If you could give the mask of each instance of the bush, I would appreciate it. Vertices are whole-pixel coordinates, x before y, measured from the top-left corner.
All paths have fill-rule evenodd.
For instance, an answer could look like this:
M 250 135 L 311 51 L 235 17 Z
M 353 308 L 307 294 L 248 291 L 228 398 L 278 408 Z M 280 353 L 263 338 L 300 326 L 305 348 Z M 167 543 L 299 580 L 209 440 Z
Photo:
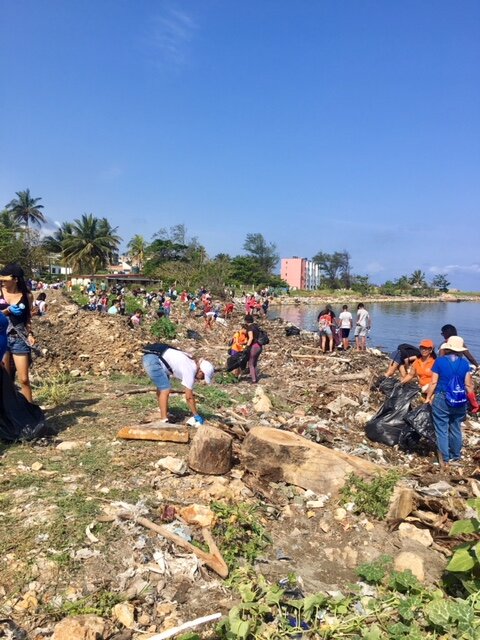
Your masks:
M 177 334 L 177 326 L 171 321 L 167 317 L 163 317 L 153 322 L 150 328 L 151 332 L 156 338 L 163 339 L 175 339 Z

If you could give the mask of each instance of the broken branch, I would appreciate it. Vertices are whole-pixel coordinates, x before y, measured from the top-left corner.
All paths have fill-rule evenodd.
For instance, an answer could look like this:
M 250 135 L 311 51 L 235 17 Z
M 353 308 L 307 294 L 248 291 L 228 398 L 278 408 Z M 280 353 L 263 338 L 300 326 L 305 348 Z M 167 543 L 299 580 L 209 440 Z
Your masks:
M 165 527 L 157 524 L 143 517 L 136 517 L 127 512 L 120 512 L 117 517 L 124 520 L 131 520 L 163 536 L 185 550 L 195 555 L 214 571 L 223 578 L 228 577 L 228 568 L 213 539 L 210 532 L 207 528 L 202 528 L 202 533 L 205 541 L 209 548 L 209 553 L 205 552 L 191 544 Z

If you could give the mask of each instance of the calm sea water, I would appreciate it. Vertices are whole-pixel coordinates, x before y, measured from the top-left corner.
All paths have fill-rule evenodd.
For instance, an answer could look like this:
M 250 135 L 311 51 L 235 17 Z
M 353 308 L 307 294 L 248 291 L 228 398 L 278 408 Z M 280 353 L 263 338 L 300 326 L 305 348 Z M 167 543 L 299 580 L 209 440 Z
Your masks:
M 406 342 L 416 345 L 423 339 L 428 338 L 433 340 L 437 348 L 442 342 L 440 328 L 446 324 L 453 324 L 457 329 L 459 335 L 463 337 L 470 350 L 479 361 L 480 357 L 480 304 L 472 302 L 450 303 L 421 303 L 391 302 L 365 304 L 372 321 L 372 327 L 368 341 L 368 346 L 380 348 L 384 351 L 392 351 L 399 343 Z M 317 330 L 316 319 L 320 308 L 312 305 L 292 306 L 271 306 L 269 313 L 270 318 L 280 317 L 305 330 Z M 337 316 L 341 311 L 341 304 L 331 305 Z M 355 320 L 356 304 L 348 306 Z

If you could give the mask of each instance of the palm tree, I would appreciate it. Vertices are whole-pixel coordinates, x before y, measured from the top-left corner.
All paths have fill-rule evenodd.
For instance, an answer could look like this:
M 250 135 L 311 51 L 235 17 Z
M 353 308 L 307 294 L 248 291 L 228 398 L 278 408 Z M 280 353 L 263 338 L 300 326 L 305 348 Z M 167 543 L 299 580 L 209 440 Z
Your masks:
M 24 226 L 27 231 L 27 237 L 29 233 L 30 224 L 40 226 L 47 221 L 41 210 L 44 206 L 37 203 L 43 198 L 35 198 L 31 197 L 29 188 L 24 191 L 16 192 L 17 198 L 12 200 L 5 208 L 12 213 L 14 221 Z
M 110 258 L 117 249 L 121 239 L 116 233 L 116 228 L 112 228 L 107 218 L 99 219 L 90 214 L 84 214 L 80 220 L 76 219 L 72 225 L 72 233 L 64 239 L 62 254 L 64 261 L 78 271 L 95 272 L 109 263 Z
M 6 208 L 0 212 L 0 226 L 8 230 L 12 233 L 18 233 L 21 229 L 18 223 L 14 218 L 13 213 Z
M 129 242 L 127 245 L 129 252 L 129 256 L 132 261 L 136 263 L 136 266 L 141 270 L 143 267 L 145 260 L 145 255 L 148 245 L 143 236 L 138 234 L 136 234 Z
M 70 222 L 63 222 L 60 227 L 51 235 L 47 236 L 43 239 L 42 244 L 43 248 L 47 250 L 49 253 L 58 254 L 62 252 L 65 240 L 69 236 L 73 233 L 73 224 Z
M 425 273 L 420 270 L 415 270 L 411 275 L 409 279 L 409 283 L 415 288 L 421 288 L 426 286 L 426 284 Z

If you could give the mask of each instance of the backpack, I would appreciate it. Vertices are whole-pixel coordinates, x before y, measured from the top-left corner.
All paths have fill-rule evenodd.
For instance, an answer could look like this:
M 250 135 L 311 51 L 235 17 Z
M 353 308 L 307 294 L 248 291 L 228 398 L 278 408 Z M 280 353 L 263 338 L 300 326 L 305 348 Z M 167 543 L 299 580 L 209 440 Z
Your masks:
M 258 331 L 258 336 L 256 341 L 259 345 L 263 346 L 269 344 L 270 341 L 268 335 L 263 329 L 259 328 Z
M 331 326 L 331 318 L 329 314 L 325 314 L 320 317 L 318 322 L 319 328 L 319 330 L 324 330 L 329 327 Z
M 167 344 L 159 343 L 153 343 L 151 344 L 146 344 L 142 351 L 146 354 L 151 354 L 156 355 L 166 368 L 171 375 L 173 373 L 172 369 L 163 356 L 167 349 L 179 350 Z
M 449 362 L 454 373 L 454 375 L 449 379 L 445 393 L 445 399 L 448 406 L 453 407 L 462 407 L 466 405 L 467 401 L 467 393 L 464 381 L 460 379 L 457 373 L 458 365 L 455 369 L 449 359 Z

